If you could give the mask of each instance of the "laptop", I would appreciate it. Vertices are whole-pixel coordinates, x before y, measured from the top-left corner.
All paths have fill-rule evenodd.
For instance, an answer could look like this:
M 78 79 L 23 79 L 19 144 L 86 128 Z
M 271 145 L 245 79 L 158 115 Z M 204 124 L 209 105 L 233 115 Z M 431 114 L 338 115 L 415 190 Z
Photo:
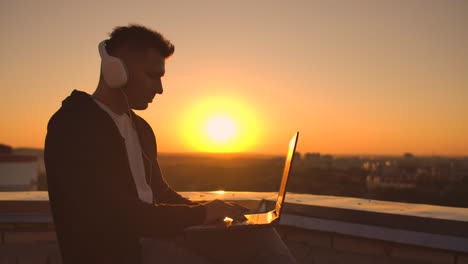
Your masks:
M 252 227 L 263 226 L 268 225 L 279 222 L 283 206 L 285 199 L 288 180 L 290 175 L 291 169 L 295 155 L 296 147 L 299 135 L 299 132 L 296 132 L 292 138 L 289 143 L 289 148 L 286 157 L 279 190 L 276 202 L 275 208 L 269 212 L 263 213 L 258 213 L 248 214 L 244 215 L 247 220 L 244 222 L 234 222 L 228 225 L 202 225 L 192 226 L 185 229 L 187 231 L 194 231 L 212 229 L 227 228 Z

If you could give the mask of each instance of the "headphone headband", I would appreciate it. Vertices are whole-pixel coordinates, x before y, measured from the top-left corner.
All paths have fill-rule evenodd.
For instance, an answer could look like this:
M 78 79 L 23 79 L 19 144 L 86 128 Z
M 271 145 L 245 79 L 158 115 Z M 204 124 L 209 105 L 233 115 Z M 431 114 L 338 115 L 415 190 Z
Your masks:
M 101 57 L 101 58 L 106 57 L 106 58 L 111 56 L 107 52 L 106 48 L 106 44 L 107 40 L 104 40 L 100 42 L 98 46 L 99 53 Z

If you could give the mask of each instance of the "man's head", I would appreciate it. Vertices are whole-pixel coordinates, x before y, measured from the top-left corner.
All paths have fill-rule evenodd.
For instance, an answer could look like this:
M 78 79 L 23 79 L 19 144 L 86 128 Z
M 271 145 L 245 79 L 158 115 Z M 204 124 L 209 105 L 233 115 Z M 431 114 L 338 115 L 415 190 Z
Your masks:
M 174 46 L 158 32 L 139 25 L 130 25 L 126 27 L 116 27 L 110 35 L 110 39 L 106 41 L 106 49 L 108 54 L 121 59 L 125 66 L 128 78 L 127 84 L 122 88 L 127 96 L 129 104 L 132 109 L 142 110 L 147 108 L 149 102 L 151 102 L 156 93 L 162 94 L 163 90 L 161 81 L 161 77 L 165 74 L 165 60 L 173 54 L 174 50 Z

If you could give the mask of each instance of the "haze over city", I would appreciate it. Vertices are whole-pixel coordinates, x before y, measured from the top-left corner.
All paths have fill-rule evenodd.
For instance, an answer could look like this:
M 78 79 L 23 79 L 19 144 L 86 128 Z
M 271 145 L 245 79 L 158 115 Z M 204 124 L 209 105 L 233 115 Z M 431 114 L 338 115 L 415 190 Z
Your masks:
M 75 89 L 92 93 L 98 83 L 100 60 L 96 45 L 115 27 L 135 22 L 159 31 L 175 45 L 175 53 L 166 63 L 166 74 L 163 79 L 164 93 L 157 96 L 147 110 L 137 112 L 148 121 L 156 132 L 159 152 L 247 152 L 284 155 L 289 139 L 296 130 L 302 132 L 297 151 L 339 154 L 401 154 L 408 151 L 417 155 L 468 155 L 468 73 L 467 1 L 328 1 L 142 1 L 130 4 L 126 1 L 1 1 L 0 6 L 1 37 L 0 84 L 2 94 L 0 98 L 0 142 L 15 147 L 43 148 L 47 121 L 60 106 L 61 101 Z

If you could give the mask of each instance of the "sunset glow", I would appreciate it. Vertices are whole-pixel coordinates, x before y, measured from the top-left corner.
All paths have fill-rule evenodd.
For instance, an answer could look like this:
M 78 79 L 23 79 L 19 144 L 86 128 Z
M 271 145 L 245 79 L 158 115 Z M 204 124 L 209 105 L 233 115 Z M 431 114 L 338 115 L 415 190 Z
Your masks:
M 384 1 L 250 1 L 246 3 L 237 1 L 147 1 L 134 5 L 120 1 L 95 1 L 92 6 L 83 1 L 44 1 L 6 1 L 2 6 L 2 59 L 0 63 L 2 97 L 0 101 L 0 143 L 16 147 L 43 148 L 49 119 L 60 107 L 64 99 L 75 89 L 92 95 L 99 81 L 100 61 L 97 45 L 108 36 L 114 27 L 137 23 L 159 31 L 175 45 L 175 53 L 166 62 L 163 82 L 164 94 L 158 94 L 145 111 L 136 111 L 154 130 L 160 152 L 180 153 L 195 152 L 256 152 L 279 155 L 284 153 L 284 139 L 294 131 L 300 131 L 302 136 L 297 151 L 352 155 L 398 155 L 409 152 L 419 155 L 468 155 L 468 76 L 467 72 L 468 52 L 468 18 L 468 1 Z M 98 10 L 113 9 L 105 14 Z

